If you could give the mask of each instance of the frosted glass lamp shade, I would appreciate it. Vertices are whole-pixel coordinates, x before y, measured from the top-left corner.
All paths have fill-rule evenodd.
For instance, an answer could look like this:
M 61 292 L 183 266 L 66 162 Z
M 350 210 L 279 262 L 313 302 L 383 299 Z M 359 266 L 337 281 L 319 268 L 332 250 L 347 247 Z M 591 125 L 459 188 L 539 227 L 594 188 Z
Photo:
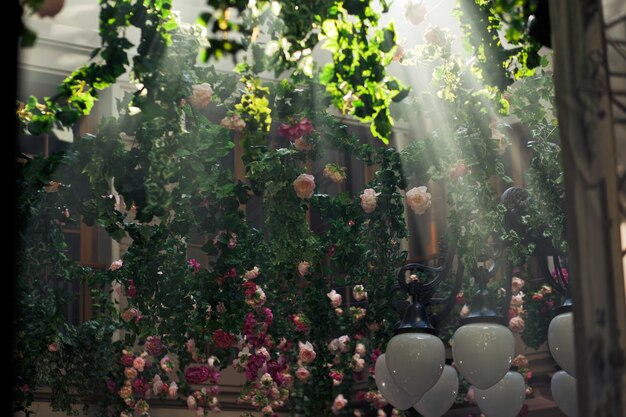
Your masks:
M 569 417 L 578 417 L 577 396 L 577 384 L 576 379 L 563 370 L 554 373 L 551 382 L 551 389 L 553 397 L 560 410 Z
M 441 376 L 435 385 L 421 397 L 414 407 L 419 413 L 425 417 L 442 417 L 452 406 L 456 398 L 458 391 L 459 381 L 457 371 L 449 365 L 445 365 L 444 369 Z
M 509 369 L 514 355 L 515 342 L 512 332 L 506 327 L 500 324 L 492 323 L 473 323 L 464 325 L 457 329 L 452 339 L 452 352 L 457 369 L 471 384 L 480 389 L 487 389 L 500 381 Z
M 386 367 L 396 385 L 413 397 L 418 399 L 427 391 L 435 385 L 442 373 L 445 363 L 445 349 L 442 341 L 437 337 L 427 333 L 412 332 L 395 335 L 389 342 L 386 351 Z
M 381 354 L 378 358 L 375 365 L 375 379 L 378 389 L 386 400 L 397 409 L 405 410 L 414 405 L 417 399 L 406 392 L 397 386 L 389 374 L 387 368 L 385 354 Z
M 517 372 L 508 371 L 505 375 L 497 384 L 485 390 L 476 388 L 475 393 L 476 401 L 481 410 L 489 417 L 513 417 L 517 416 L 523 405 L 525 398 L 525 384 L 522 375 Z
M 559 366 L 573 377 L 576 377 L 575 362 L 573 319 L 573 312 L 568 312 L 555 316 L 549 324 L 548 333 L 548 342 L 550 351 L 553 357 Z

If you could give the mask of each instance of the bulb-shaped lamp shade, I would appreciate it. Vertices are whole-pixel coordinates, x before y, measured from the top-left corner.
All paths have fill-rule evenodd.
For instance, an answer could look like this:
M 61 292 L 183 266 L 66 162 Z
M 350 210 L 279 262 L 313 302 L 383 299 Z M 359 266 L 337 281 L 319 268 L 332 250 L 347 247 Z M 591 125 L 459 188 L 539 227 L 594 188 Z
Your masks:
M 559 366 L 573 377 L 576 377 L 575 362 L 574 340 L 573 321 L 573 312 L 568 312 L 556 316 L 551 321 L 548 330 L 548 342 L 551 354 Z
M 480 389 L 487 389 L 500 381 L 509 369 L 513 358 L 515 342 L 512 332 L 506 327 L 500 324 L 492 323 L 473 323 L 464 325 L 457 329 L 452 339 L 452 352 L 457 369 L 471 384 Z
M 554 399 L 561 411 L 569 417 L 578 417 L 577 396 L 577 386 L 576 379 L 563 370 L 554 373 L 551 382 L 551 390 Z
M 396 385 L 418 400 L 427 391 L 435 385 L 442 373 L 445 363 L 445 349 L 442 341 L 437 337 L 428 333 L 410 332 L 395 335 L 388 344 L 386 351 L 386 367 Z
M 479 389 L 475 389 L 475 395 L 476 401 L 481 410 L 489 417 L 513 417 L 517 416 L 523 405 L 525 398 L 525 384 L 522 375 L 517 372 L 509 371 L 505 375 L 497 384 L 485 390 Z
M 381 354 L 378 358 L 375 365 L 375 379 L 378 389 L 386 400 L 397 409 L 406 410 L 415 404 L 417 398 L 412 396 L 397 386 L 389 374 L 387 368 L 385 354 Z
M 425 417 L 441 417 L 449 410 L 454 403 L 458 392 L 459 381 L 457 371 L 449 365 L 445 365 L 444 369 L 441 376 L 435 385 L 421 397 L 421 399 L 413 406 L 419 413 Z

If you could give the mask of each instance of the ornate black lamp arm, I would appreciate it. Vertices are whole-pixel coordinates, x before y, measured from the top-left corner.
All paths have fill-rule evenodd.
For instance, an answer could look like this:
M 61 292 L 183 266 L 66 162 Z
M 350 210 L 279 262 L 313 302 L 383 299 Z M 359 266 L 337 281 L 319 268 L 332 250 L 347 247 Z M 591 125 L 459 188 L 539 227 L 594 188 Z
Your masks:
M 458 266 L 452 291 L 445 299 L 432 298 L 439 285 L 450 273 L 456 253 L 456 245 L 451 246 L 442 265 L 434 267 L 418 263 L 412 263 L 406 264 L 399 269 L 397 279 L 397 285 L 393 287 L 392 292 L 402 291 L 411 297 L 410 304 L 403 303 L 398 309 L 402 309 L 404 313 L 403 319 L 396 326 L 396 333 L 415 331 L 421 331 L 435 334 L 436 332 L 432 323 L 436 323 L 448 315 L 454 306 L 457 294 L 460 290 L 464 271 L 462 264 Z M 434 315 L 427 312 L 427 307 L 433 304 L 444 304 L 443 310 Z

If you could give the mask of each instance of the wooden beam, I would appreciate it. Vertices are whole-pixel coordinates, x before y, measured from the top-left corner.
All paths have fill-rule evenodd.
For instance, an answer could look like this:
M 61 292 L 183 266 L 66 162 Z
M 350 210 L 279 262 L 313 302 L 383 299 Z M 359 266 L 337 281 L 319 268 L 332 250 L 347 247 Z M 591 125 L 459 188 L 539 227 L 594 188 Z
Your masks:
M 612 118 L 601 0 L 550 0 L 550 9 L 554 54 L 554 68 L 558 118 L 561 132 L 565 176 L 567 225 L 574 306 L 579 416 L 626 416 L 626 372 L 625 363 L 626 341 L 626 308 L 619 229 L 620 225 L 615 142 Z

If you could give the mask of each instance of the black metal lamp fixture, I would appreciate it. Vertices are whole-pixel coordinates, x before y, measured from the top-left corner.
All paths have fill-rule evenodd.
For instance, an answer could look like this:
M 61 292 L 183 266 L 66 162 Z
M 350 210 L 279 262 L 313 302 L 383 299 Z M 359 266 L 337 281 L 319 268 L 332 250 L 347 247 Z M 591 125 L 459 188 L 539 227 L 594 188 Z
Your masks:
M 393 337 L 389 342 L 385 353 L 378 358 L 375 368 L 375 378 L 382 395 L 398 409 L 405 410 L 413 407 L 426 417 L 441 417 L 451 406 L 458 390 L 458 377 L 455 369 L 445 364 L 445 349 L 434 326 L 451 312 L 461 287 L 464 269 L 459 261 L 452 290 L 445 299 L 433 298 L 438 286 L 450 273 L 456 253 L 454 245 L 439 268 L 416 263 L 407 264 L 399 270 L 396 290 L 405 292 L 411 300 L 403 306 L 403 319 L 396 324 Z M 515 342 L 506 320 L 511 294 L 512 269 L 506 263 L 503 248 L 492 244 L 493 253 L 478 260 L 478 265 L 470 272 L 479 289 L 472 299 L 471 310 L 451 339 L 452 351 L 457 370 L 477 389 L 481 409 L 506 417 L 517 415 L 525 397 L 523 378 L 517 373 L 510 371 Z M 549 336 L 550 351 L 566 375 L 556 374 L 552 384 L 557 401 L 572 403 L 571 397 L 575 395 L 573 336 L 571 302 L 568 291 L 569 281 L 562 264 L 563 254 L 558 252 L 544 239 L 536 239 L 526 234 L 520 216 L 526 212 L 527 193 L 520 188 L 511 188 L 502 195 L 501 201 L 507 209 L 506 226 L 535 243 L 537 261 L 544 277 L 555 289 L 563 294 L 565 300 L 550 325 Z M 509 287 L 502 306 L 498 306 L 486 285 L 504 265 Z M 431 312 L 431 307 L 437 304 L 444 305 L 437 314 Z M 569 411 L 568 417 L 577 416 Z

